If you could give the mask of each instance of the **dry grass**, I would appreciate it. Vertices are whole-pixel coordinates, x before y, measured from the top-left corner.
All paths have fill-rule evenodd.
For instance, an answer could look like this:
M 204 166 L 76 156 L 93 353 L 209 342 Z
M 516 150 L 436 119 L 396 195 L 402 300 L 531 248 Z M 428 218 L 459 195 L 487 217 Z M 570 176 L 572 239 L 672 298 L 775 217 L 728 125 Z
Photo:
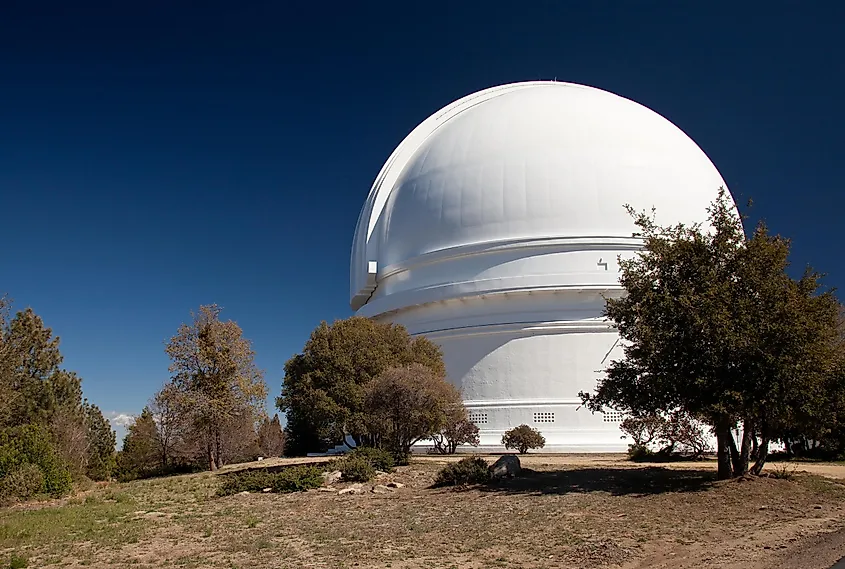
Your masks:
M 764 567 L 783 549 L 802 537 L 845 526 L 842 504 L 845 487 L 837 481 L 806 473 L 795 473 L 790 480 L 769 478 L 716 482 L 710 464 L 657 467 L 587 460 L 534 456 L 523 462 L 531 469 L 525 476 L 497 486 L 458 491 L 428 488 L 445 458 L 426 458 L 381 479 L 402 482 L 406 487 L 384 494 L 343 495 L 318 491 L 286 495 L 254 494 L 216 498 L 217 477 L 208 473 L 98 487 L 75 499 L 0 510 L 0 568 L 14 555 L 28 559 L 28 567 L 218 567 L 222 568 L 317 567 L 440 567 L 444 568 L 610 566 L 635 567 Z

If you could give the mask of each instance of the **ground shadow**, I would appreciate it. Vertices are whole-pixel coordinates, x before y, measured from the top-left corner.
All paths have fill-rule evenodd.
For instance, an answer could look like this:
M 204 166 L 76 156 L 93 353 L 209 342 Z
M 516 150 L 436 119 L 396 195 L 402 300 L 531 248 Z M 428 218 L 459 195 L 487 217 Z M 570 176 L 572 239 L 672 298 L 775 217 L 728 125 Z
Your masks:
M 515 478 L 502 480 L 483 486 L 482 491 L 513 494 L 555 494 L 605 492 L 615 495 L 651 495 L 672 492 L 694 492 L 706 490 L 716 481 L 715 471 L 709 470 L 685 469 L 672 469 L 660 467 L 647 467 L 645 468 L 584 468 L 548 471 L 536 471 L 529 469 L 523 469 L 521 475 Z

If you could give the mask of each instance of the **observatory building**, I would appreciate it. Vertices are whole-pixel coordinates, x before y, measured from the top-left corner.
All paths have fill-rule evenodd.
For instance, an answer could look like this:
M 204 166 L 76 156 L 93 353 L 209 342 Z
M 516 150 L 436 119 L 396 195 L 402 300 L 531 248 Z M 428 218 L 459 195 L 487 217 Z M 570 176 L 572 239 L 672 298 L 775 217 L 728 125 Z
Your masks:
M 402 141 L 379 172 L 358 219 L 351 255 L 351 305 L 357 314 L 404 325 L 412 335 L 423 334 L 441 346 L 449 380 L 460 389 L 473 422 L 479 426 L 482 450 L 500 449 L 502 432 L 523 423 L 542 431 L 548 452 L 594 452 L 626 450 L 627 443 L 620 439 L 620 413 L 594 414 L 579 405 L 578 391 L 592 391 L 606 363 L 622 355 L 616 331 L 601 317 L 605 298 L 624 293 L 618 281 L 618 259 L 633 256 L 641 245 L 625 204 L 640 210 L 655 208 L 658 224 L 701 222 L 724 181 L 704 152 L 678 127 L 644 106 L 597 88 L 558 82 L 525 82 L 495 87 L 462 98 L 427 118 Z

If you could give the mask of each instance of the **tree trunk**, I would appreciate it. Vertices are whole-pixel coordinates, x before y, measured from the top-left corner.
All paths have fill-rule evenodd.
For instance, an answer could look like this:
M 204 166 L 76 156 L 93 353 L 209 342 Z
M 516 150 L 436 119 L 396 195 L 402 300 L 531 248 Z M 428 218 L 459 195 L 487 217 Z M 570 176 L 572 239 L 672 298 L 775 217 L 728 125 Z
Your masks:
M 748 420 L 744 421 L 743 435 L 740 450 L 733 464 L 733 477 L 745 476 L 748 472 L 752 434 L 751 422 Z
M 759 476 L 762 470 L 767 458 L 769 442 L 769 438 L 765 435 L 763 435 L 758 452 L 759 452 L 758 457 L 754 465 L 751 469 L 751 475 Z
M 210 440 L 207 445 L 207 451 L 208 455 L 209 467 L 212 472 L 217 470 L 216 461 L 214 455 L 213 447 Z
M 759 451 L 758 443 L 756 435 L 756 433 L 752 433 L 752 443 L 751 456 L 750 454 L 751 460 L 756 460 L 758 457 L 758 449 Z
M 732 477 L 731 455 L 731 444 L 732 436 L 730 432 L 730 426 L 722 424 L 716 428 L 717 445 L 718 479 L 723 480 L 728 479 Z

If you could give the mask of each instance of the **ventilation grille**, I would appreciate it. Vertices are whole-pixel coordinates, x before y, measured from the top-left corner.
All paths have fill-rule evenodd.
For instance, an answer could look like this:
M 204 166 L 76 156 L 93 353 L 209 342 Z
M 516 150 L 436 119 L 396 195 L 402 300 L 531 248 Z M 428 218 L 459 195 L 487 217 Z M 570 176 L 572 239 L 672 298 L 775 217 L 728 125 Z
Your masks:
M 469 413 L 469 421 L 477 425 L 480 424 L 485 424 L 488 422 L 488 418 L 487 413 Z
M 610 423 L 621 423 L 624 419 L 623 413 L 618 411 L 608 411 L 603 413 L 603 421 Z
M 553 423 L 555 420 L 555 416 L 553 412 L 541 412 L 533 414 L 533 419 L 535 423 Z

